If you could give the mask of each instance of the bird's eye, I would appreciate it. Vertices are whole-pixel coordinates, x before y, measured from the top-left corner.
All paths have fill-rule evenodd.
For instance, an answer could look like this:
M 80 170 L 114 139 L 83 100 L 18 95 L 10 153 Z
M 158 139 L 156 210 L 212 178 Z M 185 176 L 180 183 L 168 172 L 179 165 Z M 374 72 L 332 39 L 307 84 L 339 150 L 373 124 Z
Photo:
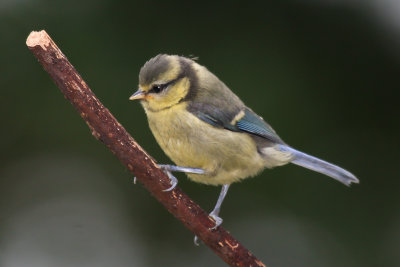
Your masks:
M 167 87 L 167 84 L 162 84 L 158 85 L 154 85 L 151 90 L 151 91 L 155 93 L 159 93 Z
M 148 92 L 155 93 L 159 93 L 164 90 L 168 88 L 169 86 L 173 84 L 180 79 L 179 77 L 175 79 L 163 84 L 156 84 L 152 86 L 150 91 Z

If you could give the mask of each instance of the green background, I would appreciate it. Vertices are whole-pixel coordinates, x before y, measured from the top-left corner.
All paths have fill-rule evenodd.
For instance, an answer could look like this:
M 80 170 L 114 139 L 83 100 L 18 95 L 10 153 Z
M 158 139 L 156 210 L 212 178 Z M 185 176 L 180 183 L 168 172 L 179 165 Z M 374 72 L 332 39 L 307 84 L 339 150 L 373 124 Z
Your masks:
M 400 75 L 399 28 L 378 16 L 378 6 L 363 4 L 327 1 L 230 2 L 225 4 L 158 1 L 8 1 L 0 2 L 1 161 L 0 166 L 0 266 L 224 266 L 223 262 L 205 246 L 195 247 L 192 242 L 193 234 L 171 215 L 139 184 L 133 186 L 132 177 L 105 146 L 92 137 L 88 128 L 26 47 L 25 41 L 30 31 L 45 29 L 59 46 L 99 98 L 149 154 L 162 163 L 170 162 L 158 146 L 148 128 L 145 115 L 139 103 L 128 101 L 128 97 L 137 89 L 139 68 L 150 58 L 159 53 L 199 56 L 199 64 L 205 65 L 230 87 L 243 101 L 271 124 L 283 139 L 294 147 L 337 164 L 356 174 L 362 182 L 349 188 L 325 176 L 291 165 L 265 171 L 258 176 L 232 186 L 222 208 L 223 226 L 268 266 L 396 266 L 400 260 L 399 127 L 399 79 Z M 196 184 L 179 174 L 179 186 L 208 212 L 213 208 L 220 188 Z

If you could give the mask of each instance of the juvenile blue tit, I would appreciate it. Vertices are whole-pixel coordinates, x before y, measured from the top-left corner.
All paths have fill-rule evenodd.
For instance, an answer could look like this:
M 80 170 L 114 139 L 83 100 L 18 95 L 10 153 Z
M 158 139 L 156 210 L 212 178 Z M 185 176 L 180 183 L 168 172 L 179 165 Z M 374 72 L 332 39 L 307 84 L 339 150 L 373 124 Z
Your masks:
M 346 185 L 360 182 L 353 174 L 337 166 L 299 151 L 287 145 L 266 122 L 249 108 L 221 81 L 205 67 L 188 58 L 180 56 L 160 54 L 146 62 L 139 72 L 139 89 L 131 96 L 129 100 L 140 100 L 147 116 L 150 128 L 158 143 L 164 151 L 177 166 L 167 165 L 160 165 L 170 177 L 172 186 L 169 190 L 173 189 L 177 181 L 170 171 L 178 171 L 185 172 L 189 178 L 196 182 L 213 185 L 222 185 L 222 190 L 216 206 L 210 215 L 216 222 L 215 228 L 222 223 L 222 219 L 218 216 L 222 202 L 230 184 L 258 174 L 264 169 L 291 163 L 316 171 L 331 177 Z

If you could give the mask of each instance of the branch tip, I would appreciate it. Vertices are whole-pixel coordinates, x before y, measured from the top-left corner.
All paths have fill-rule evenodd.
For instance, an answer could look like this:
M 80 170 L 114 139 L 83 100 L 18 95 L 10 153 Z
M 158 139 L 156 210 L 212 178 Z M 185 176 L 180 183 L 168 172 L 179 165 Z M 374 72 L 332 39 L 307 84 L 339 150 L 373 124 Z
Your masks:
M 40 31 L 32 31 L 27 38 L 26 43 L 27 46 L 30 47 L 41 46 L 43 50 L 47 50 L 46 49 L 51 41 L 50 37 L 49 36 L 46 31 L 42 30 Z

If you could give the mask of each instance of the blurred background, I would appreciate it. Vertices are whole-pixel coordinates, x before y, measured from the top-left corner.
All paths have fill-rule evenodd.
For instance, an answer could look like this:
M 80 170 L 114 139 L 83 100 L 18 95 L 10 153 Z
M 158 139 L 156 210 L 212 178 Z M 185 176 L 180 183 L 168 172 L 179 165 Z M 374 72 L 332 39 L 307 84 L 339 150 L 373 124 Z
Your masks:
M 305 0 L 254 2 L 250 4 L 184 3 L 145 1 L 64 1 L 0 0 L 0 83 L 1 93 L 0 234 L 0 266 L 226 266 L 205 245 L 193 246 L 193 234 L 163 208 L 140 184 L 133 185 L 133 178 L 105 146 L 93 138 L 88 128 L 26 47 L 25 41 L 30 31 L 45 29 L 59 46 L 99 98 L 149 154 L 162 163 L 170 163 L 155 141 L 147 125 L 145 115 L 139 103 L 127 99 L 137 89 L 139 68 L 150 58 L 160 53 L 198 56 L 200 64 L 205 65 L 230 87 L 244 102 L 269 122 L 286 142 L 299 149 L 337 164 L 356 174 L 362 183 L 348 188 L 330 178 L 292 165 L 265 171 L 257 177 L 232 186 L 222 208 L 223 226 L 268 266 L 397 266 L 400 259 L 399 129 L 400 25 L 400 2 L 388 0 L 351 1 Z M 220 188 L 193 183 L 178 173 L 179 186 L 208 212 L 214 207 Z

